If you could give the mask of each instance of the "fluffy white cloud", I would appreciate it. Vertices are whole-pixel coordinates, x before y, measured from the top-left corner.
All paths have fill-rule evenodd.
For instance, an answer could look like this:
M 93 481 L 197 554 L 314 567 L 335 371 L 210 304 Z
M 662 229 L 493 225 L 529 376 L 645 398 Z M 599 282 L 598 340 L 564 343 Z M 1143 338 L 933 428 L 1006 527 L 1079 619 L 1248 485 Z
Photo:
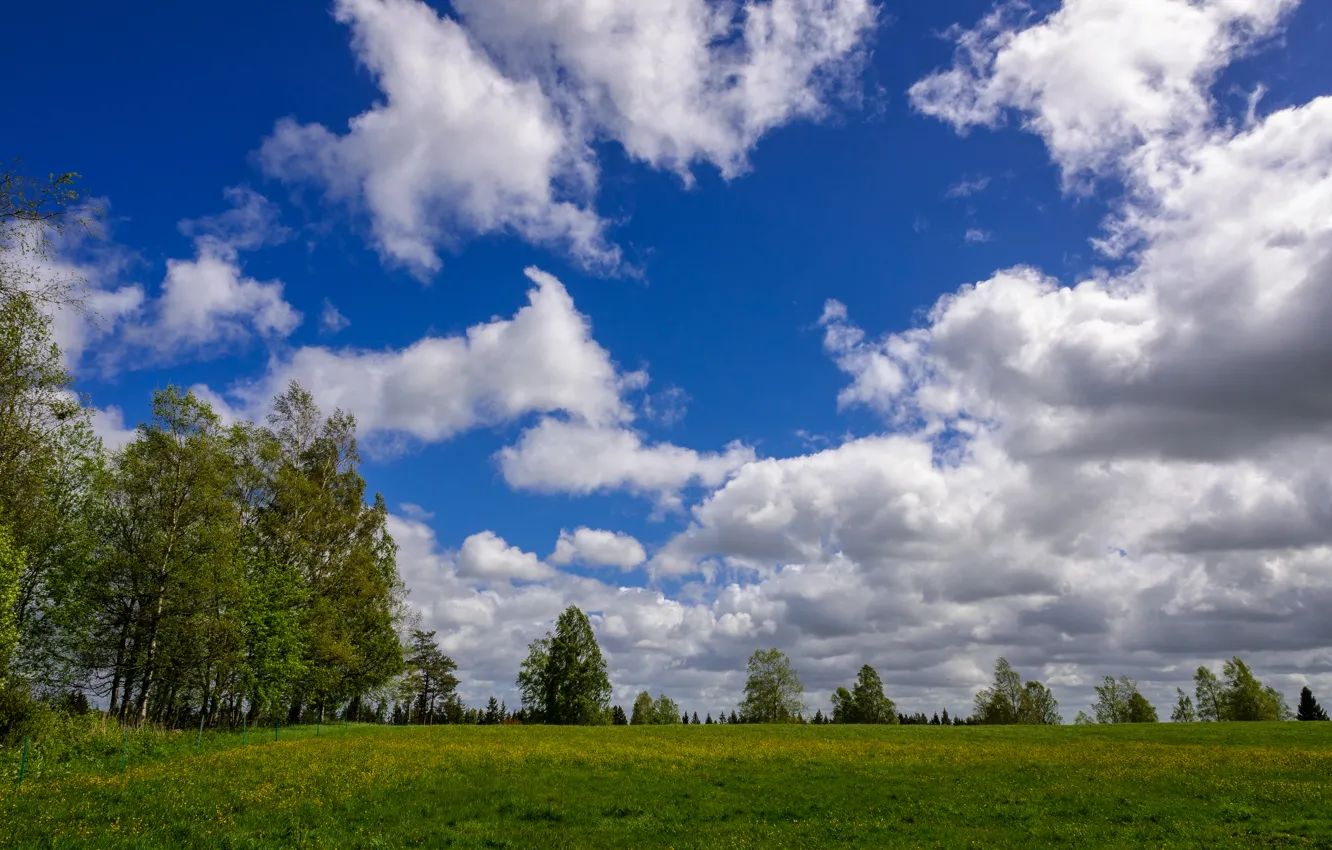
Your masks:
M 593 424 L 547 418 L 523 433 L 515 445 L 502 449 L 498 456 L 505 479 L 512 487 L 548 492 L 569 492 L 582 494 L 619 489 L 656 496 L 663 506 L 678 506 L 680 490 L 695 483 L 711 487 L 722 483 L 731 472 L 755 457 L 752 449 L 739 443 L 730 444 L 723 453 L 703 453 L 666 443 L 647 444 L 637 432 L 624 427 L 599 427 Z
M 610 137 L 636 159 L 686 175 L 693 162 L 713 162 L 728 178 L 745 169 L 747 153 L 764 133 L 791 120 L 822 115 L 829 88 L 858 70 L 860 53 L 876 18 L 871 0 L 772 0 L 741 5 L 700 0 L 542 0 L 538 2 L 464 2 L 455 4 L 467 28 L 416 0 L 337 0 L 336 17 L 352 27 L 357 58 L 374 73 L 386 100 L 353 119 L 345 135 L 283 119 L 261 148 L 261 163 L 274 176 L 324 185 L 331 196 L 364 206 L 382 255 L 425 276 L 441 268 L 437 247 L 491 231 L 511 231 L 534 243 L 563 245 L 588 268 L 611 269 L 619 265 L 619 252 L 604 241 L 604 225 L 592 208 L 598 175 L 591 143 Z
M 644 548 L 635 538 L 627 534 L 581 527 L 571 533 L 562 530 L 553 554 L 549 558 L 550 563 L 563 566 L 577 562 L 590 566 L 614 566 L 627 571 L 645 562 L 647 558 Z
M 747 153 L 765 132 L 792 120 L 822 115 L 830 85 L 859 70 L 860 52 L 876 20 L 877 6 L 869 0 L 770 0 L 766 2 L 719 3 L 706 0 L 463 0 L 455 4 L 470 29 L 518 74 L 536 74 L 551 98 L 571 111 L 576 129 L 586 135 L 604 134 L 620 142 L 633 158 L 686 175 L 693 163 L 711 163 L 729 178 L 747 169 Z
M 191 259 L 167 259 L 166 273 L 156 297 L 150 297 L 142 285 L 120 283 L 134 263 L 122 248 L 113 244 L 94 246 L 83 240 L 62 245 L 59 258 L 44 274 L 83 280 L 83 309 L 61 309 L 54 314 L 53 332 L 67 362 L 76 368 L 89 353 L 102 373 L 111 373 L 126 367 L 212 356 L 258 338 L 270 341 L 283 340 L 299 326 L 303 316 L 285 301 L 281 281 L 258 281 L 243 274 L 239 253 L 286 240 L 289 232 L 279 223 L 277 207 L 253 190 L 239 187 L 225 190 L 230 209 L 218 215 L 180 222 L 181 231 L 194 238 L 195 254 Z
M 632 416 L 620 393 L 641 383 L 641 374 L 620 375 L 607 352 L 592 339 L 590 321 L 576 309 L 568 292 L 556 278 L 535 268 L 525 272 L 535 286 L 528 292 L 529 303 L 509 319 L 497 319 L 472 326 L 462 335 L 425 338 L 405 349 L 380 351 L 302 346 L 270 365 L 269 373 L 258 382 L 233 388 L 255 415 L 291 380 L 299 380 L 325 408 L 339 407 L 354 412 L 363 431 L 401 432 L 426 441 L 442 440 L 479 425 L 503 423 L 533 412 L 561 411 L 595 425 L 614 425 Z
M 1210 85 L 1219 71 L 1259 40 L 1273 33 L 1286 12 L 1298 5 L 1298 0 L 1066 0 L 1055 13 L 1033 23 L 1031 7 L 1022 3 L 1001 4 L 974 29 L 954 32 L 959 46 L 954 67 L 933 74 L 910 88 L 914 107 L 964 130 L 974 125 L 995 126 L 1009 109 L 1020 111 L 1025 126 L 1040 134 L 1067 178 L 1121 167 L 1127 153 L 1162 156 L 1155 143 L 1194 144 L 1213 129 Z
M 352 27 L 357 58 L 374 74 L 386 100 L 353 119 L 346 134 L 339 135 L 322 126 L 280 121 L 259 155 L 266 171 L 281 178 L 319 182 L 335 197 L 366 205 L 376 241 L 383 255 L 424 275 L 442 266 L 435 247 L 475 233 L 511 230 L 536 243 L 565 243 L 576 257 L 593 266 L 617 263 L 618 254 L 602 242 L 602 223 L 585 205 L 596 176 L 581 146 L 569 138 L 555 111 L 533 79 L 506 77 L 455 21 L 441 17 L 420 0 L 337 0 L 336 18 Z
M 510 545 L 492 532 L 487 531 L 467 537 L 457 556 L 458 575 L 465 577 L 487 580 L 503 580 L 516 579 L 530 581 L 538 581 L 552 577 L 555 571 L 540 560 L 537 556 Z

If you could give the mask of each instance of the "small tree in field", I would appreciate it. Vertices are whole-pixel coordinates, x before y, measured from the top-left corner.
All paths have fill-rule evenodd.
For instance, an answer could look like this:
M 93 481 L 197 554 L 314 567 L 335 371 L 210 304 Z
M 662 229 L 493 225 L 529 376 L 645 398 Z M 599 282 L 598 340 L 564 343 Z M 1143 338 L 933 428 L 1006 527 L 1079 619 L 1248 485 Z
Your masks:
M 1197 722 L 1199 718 L 1191 697 L 1183 692 L 1181 688 L 1177 688 L 1177 702 L 1172 712 L 1171 717 L 1171 722 Z
M 555 725 L 601 725 L 608 719 L 611 688 L 605 663 L 586 613 L 571 605 L 558 619 L 554 633 L 530 643 L 528 659 L 523 662 L 517 681 L 523 697 L 523 708 L 535 721 Z
M 745 688 L 745 697 L 741 706 L 745 722 L 792 722 L 802 713 L 804 706 L 802 699 L 803 687 L 788 657 L 775 648 L 768 650 L 756 650 L 748 661 L 748 678 Z
M 1302 687 L 1296 718 L 1300 721 L 1329 721 L 1329 716 L 1317 701 L 1309 687 Z

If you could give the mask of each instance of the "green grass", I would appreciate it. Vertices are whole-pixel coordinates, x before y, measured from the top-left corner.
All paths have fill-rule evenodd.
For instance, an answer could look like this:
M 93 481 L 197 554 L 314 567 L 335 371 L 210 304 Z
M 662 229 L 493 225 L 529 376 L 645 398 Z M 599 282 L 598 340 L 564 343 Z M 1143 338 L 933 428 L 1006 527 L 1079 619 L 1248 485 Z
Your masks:
M 0 790 L 0 844 L 18 847 L 597 847 L 709 847 L 938 846 L 942 847 L 1127 846 L 1179 847 L 1276 846 L 1332 848 L 1332 724 L 1284 723 L 1037 728 L 817 727 L 737 726 L 579 729 L 530 727 L 330 728 L 274 744 L 270 737 L 217 736 L 196 756 L 192 742 L 120 773 L 118 757 L 56 772 Z

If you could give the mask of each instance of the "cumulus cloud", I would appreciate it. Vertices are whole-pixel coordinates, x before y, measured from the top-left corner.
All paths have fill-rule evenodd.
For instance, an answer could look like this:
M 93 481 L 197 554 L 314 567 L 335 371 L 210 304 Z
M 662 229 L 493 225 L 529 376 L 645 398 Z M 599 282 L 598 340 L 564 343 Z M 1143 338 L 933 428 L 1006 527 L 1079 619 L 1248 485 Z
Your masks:
M 644 548 L 635 538 L 627 534 L 581 527 L 571 533 L 562 530 L 554 552 L 549 559 L 550 563 L 562 566 L 577 563 L 593 566 L 612 566 L 628 571 L 645 562 L 647 558 Z
M 260 194 L 241 186 L 224 192 L 230 206 L 222 214 L 180 222 L 180 230 L 193 238 L 195 253 L 191 259 L 168 258 L 165 276 L 154 297 L 141 284 L 120 282 L 135 264 L 122 247 L 114 245 L 91 246 L 82 241 L 64 245 L 49 273 L 86 281 L 84 310 L 64 309 L 54 314 L 53 333 L 67 362 L 76 368 L 89 353 L 100 371 L 109 374 L 125 368 L 180 361 L 183 357 L 208 358 L 258 339 L 274 342 L 287 338 L 300 324 L 303 316 L 285 300 L 281 281 L 260 281 L 244 275 L 239 254 L 283 241 L 290 233 L 278 222 L 278 208 Z
M 642 381 L 638 374 L 620 375 L 606 350 L 592 340 L 590 320 L 578 312 L 568 292 L 555 277 L 531 267 L 525 272 L 534 285 L 528 293 L 529 303 L 511 317 L 473 325 L 460 335 L 427 337 L 400 351 L 301 347 L 274 361 L 262 380 L 234 387 L 232 392 L 258 417 L 269 400 L 292 380 L 298 380 L 326 408 L 340 407 L 356 414 L 361 430 L 399 432 L 424 441 L 440 441 L 477 426 L 507 422 L 529 413 L 562 411 L 594 425 L 611 425 L 629 420 L 631 413 L 620 393 Z
M 680 504 L 679 490 L 691 485 L 716 486 L 737 468 L 754 458 L 753 449 L 735 442 L 720 453 L 703 453 L 666 443 L 647 443 L 638 432 L 623 427 L 607 428 L 585 423 L 547 418 L 522 434 L 516 445 L 504 448 L 498 456 L 505 480 L 513 487 L 544 492 L 569 492 L 583 494 L 622 489 L 656 496 L 663 506 L 674 507 Z
M 1160 154 L 1155 142 L 1186 140 L 1195 144 L 1214 128 L 1210 84 L 1221 70 L 1272 32 L 1299 0 L 1067 0 L 1053 13 L 1039 21 L 1026 3 L 1003 3 L 971 30 L 954 29 L 957 48 L 954 67 L 927 76 L 910 89 L 911 102 L 919 110 L 964 130 L 974 126 L 997 126 L 1008 110 L 1018 111 L 1025 126 L 1040 134 L 1067 179 L 1121 168 L 1127 160 Z
M 695 162 L 714 163 L 728 178 L 745 170 L 748 152 L 765 132 L 792 120 L 822 116 L 830 89 L 855 72 L 876 12 L 871 0 L 774 0 L 737 5 L 688 0 L 657 3 L 558 0 L 456 3 L 463 25 L 416 0 L 337 0 L 336 17 L 352 28 L 356 56 L 374 75 L 386 99 L 352 120 L 345 134 L 284 118 L 263 145 L 259 156 L 267 173 L 290 181 L 314 183 L 368 213 L 376 244 L 387 259 L 426 277 L 442 267 L 438 249 L 477 234 L 509 230 L 534 243 L 563 246 L 589 269 L 611 270 L 620 263 L 619 251 L 605 241 L 605 224 L 593 209 L 598 170 L 591 144 L 608 138 L 619 142 L 632 158 L 686 175 Z
M 492 532 L 488 531 L 468 536 L 456 557 L 459 576 L 487 580 L 517 580 L 537 581 L 551 577 L 554 571 L 534 554 L 523 551 L 515 546 L 511 546 Z

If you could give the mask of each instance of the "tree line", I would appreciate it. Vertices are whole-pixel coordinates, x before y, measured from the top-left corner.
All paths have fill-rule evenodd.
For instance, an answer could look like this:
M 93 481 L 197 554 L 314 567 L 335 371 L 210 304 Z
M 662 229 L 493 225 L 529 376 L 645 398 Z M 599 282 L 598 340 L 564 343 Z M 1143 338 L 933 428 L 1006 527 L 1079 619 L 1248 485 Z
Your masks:
M 1003 656 L 997 660 L 992 684 L 975 694 L 971 716 L 951 716 L 946 709 L 933 715 L 898 713 L 874 667 L 864 664 L 850 688 L 838 687 L 832 695 L 829 715 L 819 709 L 807 720 L 803 685 L 789 658 L 776 648 L 756 650 L 748 660 L 744 697 L 736 708 L 700 719 L 665 694 L 639 691 L 629 713 L 611 702 L 612 689 L 605 661 L 587 615 L 572 605 L 560 615 L 553 631 L 531 643 L 517 678 L 523 706 L 509 713 L 466 714 L 454 692 L 457 682 L 447 673 L 456 667 L 433 646 L 434 633 L 417 633 L 423 648 L 418 657 L 432 659 L 417 665 L 404 681 L 441 683 L 441 705 L 450 706 L 440 715 L 421 715 L 444 722 L 521 722 L 565 725 L 710 725 L 716 723 L 896 724 L 905 725 L 1062 725 L 1057 699 L 1044 683 L 1024 679 Z M 1298 712 L 1291 712 L 1280 692 L 1262 685 L 1240 658 L 1224 662 L 1221 678 L 1204 666 L 1195 673 L 1196 699 L 1202 710 L 1194 710 L 1194 698 L 1179 692 L 1180 703 L 1171 719 L 1177 722 L 1263 720 L 1325 720 L 1329 718 L 1307 687 L 1302 690 Z M 1076 724 L 1158 722 L 1157 710 L 1140 692 L 1133 678 L 1107 676 L 1096 688 L 1095 719 L 1080 711 Z M 424 711 L 430 687 L 427 683 L 415 696 Z M 411 713 L 395 706 L 395 717 L 408 717 Z
M 32 181 L 12 167 L 0 176 L 0 736 L 9 735 L 53 706 L 85 710 L 91 701 L 125 724 L 238 723 L 262 716 L 297 721 L 335 712 L 354 717 L 363 714 L 362 698 L 393 683 L 406 664 L 398 634 L 404 595 L 383 497 L 366 498 L 354 418 L 341 410 L 324 415 L 308 392 L 293 382 L 275 401 L 267 422 L 225 425 L 203 398 L 171 385 L 154 393 L 152 416 L 123 448 L 108 452 L 92 431 L 92 406 L 77 393 L 52 334 L 52 313 L 85 310 L 79 280 L 52 275 L 54 238 L 94 223 L 70 174 Z

